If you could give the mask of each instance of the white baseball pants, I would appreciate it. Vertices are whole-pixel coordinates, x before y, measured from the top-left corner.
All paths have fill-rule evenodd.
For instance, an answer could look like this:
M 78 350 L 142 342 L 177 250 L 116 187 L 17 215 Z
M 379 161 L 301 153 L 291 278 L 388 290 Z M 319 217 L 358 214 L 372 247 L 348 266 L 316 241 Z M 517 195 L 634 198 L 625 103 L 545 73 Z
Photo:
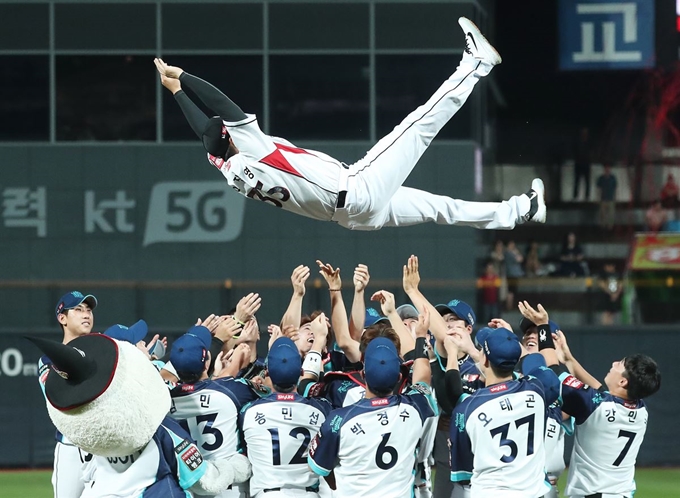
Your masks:
M 79 449 L 78 447 L 57 442 L 55 448 L 53 467 L 53 472 L 51 480 L 54 493 L 54 498 L 80 498 L 86 483 L 92 479 L 92 473 L 94 469 L 94 461 L 89 454 Z
M 368 151 L 365 157 L 350 166 L 341 182 L 341 189 L 345 182 L 347 193 L 345 207 L 336 210 L 332 220 L 347 228 L 361 230 L 375 230 L 385 226 L 405 226 L 429 222 L 450 225 L 461 225 L 489 229 L 512 229 L 530 209 L 530 202 L 527 196 L 516 196 L 505 202 L 469 202 L 401 186 L 424 152 L 441 129 L 462 106 L 481 77 L 486 76 L 492 68 L 489 64 L 465 59 L 427 102 L 408 115 L 397 127 Z

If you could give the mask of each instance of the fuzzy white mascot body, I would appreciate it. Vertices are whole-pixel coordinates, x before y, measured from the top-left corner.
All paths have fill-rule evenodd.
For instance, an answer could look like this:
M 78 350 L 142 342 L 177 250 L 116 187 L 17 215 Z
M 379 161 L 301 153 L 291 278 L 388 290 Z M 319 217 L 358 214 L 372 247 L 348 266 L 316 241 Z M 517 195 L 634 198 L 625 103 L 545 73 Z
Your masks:
M 71 341 L 66 345 L 42 339 L 30 338 L 53 362 L 45 383 L 45 392 L 49 415 L 58 430 L 80 448 L 95 455 L 96 467 L 94 479 L 86 488 L 82 496 L 89 498 L 185 497 L 195 493 L 201 495 L 216 495 L 233 483 L 246 481 L 251 475 L 250 463 L 244 455 L 235 455 L 228 459 L 206 461 L 187 432 L 167 416 L 171 403 L 168 389 L 155 368 L 143 353 L 132 344 L 115 340 L 100 334 L 90 334 Z

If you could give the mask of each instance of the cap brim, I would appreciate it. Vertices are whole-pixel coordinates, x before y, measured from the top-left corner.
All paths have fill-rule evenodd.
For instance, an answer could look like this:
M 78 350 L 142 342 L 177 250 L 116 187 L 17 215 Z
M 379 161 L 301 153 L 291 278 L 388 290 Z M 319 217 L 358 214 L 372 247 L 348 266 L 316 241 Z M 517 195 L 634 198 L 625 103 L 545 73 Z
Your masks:
M 140 320 L 128 328 L 129 330 L 134 344 L 136 344 L 144 339 L 148 333 L 148 328 L 147 324 L 144 320 Z

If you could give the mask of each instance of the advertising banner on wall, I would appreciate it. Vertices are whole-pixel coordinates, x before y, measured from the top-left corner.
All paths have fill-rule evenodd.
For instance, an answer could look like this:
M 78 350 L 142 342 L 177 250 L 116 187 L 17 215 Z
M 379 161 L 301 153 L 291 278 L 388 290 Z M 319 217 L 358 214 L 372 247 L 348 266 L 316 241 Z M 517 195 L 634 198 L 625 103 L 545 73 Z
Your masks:
M 655 66 L 655 38 L 654 1 L 646 0 L 560 0 L 558 13 L 559 23 L 560 70 L 608 70 L 649 68 Z

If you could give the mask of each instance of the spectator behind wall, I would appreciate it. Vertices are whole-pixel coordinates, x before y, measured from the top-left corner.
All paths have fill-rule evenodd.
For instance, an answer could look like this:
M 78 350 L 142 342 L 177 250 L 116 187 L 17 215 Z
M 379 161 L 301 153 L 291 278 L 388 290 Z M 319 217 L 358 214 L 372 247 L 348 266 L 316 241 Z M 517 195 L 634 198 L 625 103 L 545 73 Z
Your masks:
M 580 131 L 579 135 L 575 142 L 573 151 L 574 163 L 573 201 L 575 201 L 579 198 L 580 180 L 583 179 L 585 184 L 585 199 L 586 203 L 590 197 L 590 188 L 591 152 L 591 143 L 589 129 L 584 126 Z
M 658 200 L 653 201 L 645 215 L 646 225 L 646 229 L 651 232 L 657 232 L 662 231 L 667 220 L 668 216 L 666 210 L 662 206 L 661 201 L 657 199 Z
M 481 310 L 482 308 L 481 319 L 482 323 L 491 321 L 491 319 L 500 317 L 499 300 L 499 292 L 501 285 L 501 281 L 500 276 L 496 273 L 493 261 L 489 261 L 486 265 L 484 274 L 477 280 L 477 286 L 481 293 Z
M 599 279 L 598 286 L 602 293 L 602 303 L 601 308 L 603 312 L 601 324 L 605 325 L 613 325 L 615 315 L 621 310 L 621 297 L 623 290 L 623 283 L 616 272 L 614 264 L 609 263 L 604 266 L 604 270 Z
M 680 189 L 675 181 L 673 174 L 668 174 L 666 182 L 663 187 L 661 191 L 660 196 L 661 203 L 664 208 L 671 209 L 676 209 L 680 205 L 680 201 L 679 197 L 680 193 Z
M 566 236 L 563 243 L 560 259 L 560 268 L 558 274 L 559 276 L 576 277 L 585 276 L 587 272 L 584 259 L 584 253 L 581 245 L 577 243 L 575 232 L 569 232 Z
M 524 276 L 523 264 L 524 259 L 518 248 L 516 246 L 515 242 L 511 240 L 507 244 L 504 255 L 508 290 L 506 298 L 506 309 L 510 310 L 514 309 L 515 303 L 515 296 L 517 295 L 518 285 L 518 279 Z
M 596 185 L 599 192 L 599 199 L 600 203 L 598 219 L 599 225 L 604 228 L 609 230 L 613 229 L 615 218 L 615 200 L 616 196 L 617 180 L 611 171 L 611 166 L 607 165 L 604 168 L 604 173 L 598 177 Z
M 490 255 L 490 259 L 494 266 L 494 270 L 501 280 L 501 285 L 499 291 L 499 301 L 504 303 L 508 292 L 506 275 L 505 252 L 505 248 L 502 240 L 496 240 L 494 247 Z

